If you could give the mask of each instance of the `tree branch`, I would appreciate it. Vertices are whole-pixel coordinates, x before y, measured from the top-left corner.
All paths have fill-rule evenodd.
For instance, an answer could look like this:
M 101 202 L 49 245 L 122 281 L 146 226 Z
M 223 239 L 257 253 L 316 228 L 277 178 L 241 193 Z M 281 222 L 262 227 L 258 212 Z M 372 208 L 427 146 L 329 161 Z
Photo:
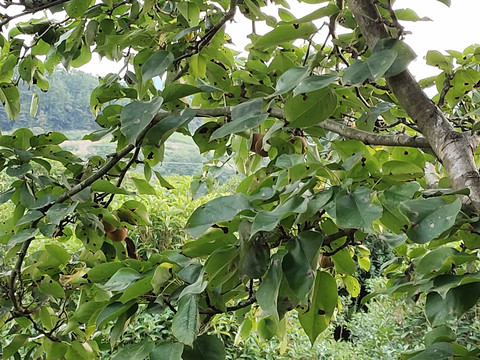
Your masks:
M 206 34 L 200 39 L 192 52 L 188 54 L 185 54 L 175 59 L 175 63 L 177 63 L 184 59 L 188 58 L 198 53 L 207 45 L 208 45 L 213 38 L 218 32 L 224 26 L 227 21 L 232 20 L 236 12 L 237 0 L 230 0 L 230 5 L 228 11 L 224 13 L 224 14 L 217 24 L 216 24 L 206 32 Z M 189 64 L 187 63 L 176 75 L 171 82 L 174 82 L 182 77 L 188 70 Z
M 473 208 L 480 213 L 480 175 L 476 167 L 473 154 L 479 143 L 478 137 L 463 133 L 457 133 L 441 111 L 425 94 L 407 69 L 398 75 L 386 79 L 389 87 L 395 95 L 401 105 L 416 124 L 445 168 L 454 189 L 470 188 L 470 197 L 463 197 L 462 201 L 468 206 Z M 348 0 L 349 6 L 370 49 L 372 49 L 380 39 L 390 37 L 389 33 L 382 22 L 381 17 L 371 0 Z
M 353 139 L 361 141 L 368 145 L 389 146 L 403 146 L 421 148 L 429 148 L 430 146 L 427 140 L 423 137 L 410 136 L 403 134 L 385 135 L 373 133 L 349 127 L 339 122 L 331 120 L 326 120 L 316 125 L 318 127 L 341 135 L 349 139 Z M 197 116 L 202 117 L 217 117 L 229 115 L 231 114 L 231 108 L 227 107 L 221 107 L 223 108 L 205 109 L 196 109 Z M 283 109 L 274 108 L 270 110 L 270 116 L 280 119 L 285 119 Z

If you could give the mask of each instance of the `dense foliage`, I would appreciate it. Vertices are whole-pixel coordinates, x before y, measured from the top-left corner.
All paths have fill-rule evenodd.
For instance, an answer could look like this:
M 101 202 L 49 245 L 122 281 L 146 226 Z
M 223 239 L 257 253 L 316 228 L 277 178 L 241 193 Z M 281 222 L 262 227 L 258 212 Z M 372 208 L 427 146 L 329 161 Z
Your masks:
M 462 52 L 428 52 L 426 63 L 438 67 L 440 75 L 416 82 L 406 69 L 416 54 L 402 41 L 404 33 L 400 20 L 421 20 L 412 10 L 395 10 L 389 0 L 303 0 L 313 6 L 313 12 L 298 19 L 285 0 L 276 0 L 267 6 L 278 6 L 278 19 L 263 12 L 266 2 L 257 0 L 175 1 L 56 0 L 19 3 L 1 0 L 2 8 L 17 8 L 17 15 L 3 15 L 0 25 L 9 31 L 0 37 L 0 98 L 10 119 L 20 114 L 18 83 L 24 82 L 34 89 L 49 90 L 46 74 L 61 63 L 69 69 L 90 62 L 92 52 L 125 63 L 119 74 L 107 74 L 90 94 L 90 106 L 101 129 L 84 137 L 95 142 L 111 135 L 116 148 L 109 156 L 93 155 L 84 161 L 61 147 L 66 135 L 56 131 L 35 135 L 26 127 L 0 137 L 2 170 L 13 179 L 0 195 L 1 203 L 13 208 L 1 225 L 0 322 L 14 325 L 15 338 L 3 349 L 3 357 L 91 359 L 113 352 L 112 359 L 225 359 L 225 345 L 214 325 L 219 314 L 234 314 L 239 323 L 237 340 L 247 339 L 254 332 L 263 339 L 286 338 L 288 314 L 295 313 L 311 344 L 326 330 L 341 306 L 339 288 L 355 298 L 361 294 L 360 269 L 368 270 L 372 262 L 368 244 L 378 241 L 393 248 L 394 258 L 382 265 L 389 277 L 386 294 L 404 295 L 425 306 L 425 346 L 402 357 L 416 359 L 477 358 L 480 350 L 476 342 L 452 330 L 452 321 L 465 315 L 480 299 L 479 255 L 480 176 L 476 168 L 477 126 L 480 46 L 470 46 Z M 173 188 L 155 168 L 163 159 L 166 140 L 176 131 L 192 138 L 201 153 L 209 154 L 202 173 L 191 182 L 192 197 L 212 191 L 218 175 L 231 160 L 244 177 L 233 192 L 210 200 L 194 209 L 185 225 L 188 237 L 172 245 L 167 231 L 161 241 L 127 236 L 129 232 L 152 225 L 143 195 L 158 194 L 151 183 L 155 177 L 165 189 Z M 170 310 L 172 317 L 168 337 L 121 343 L 123 333 L 136 314 L 153 307 Z M 239 11 L 253 23 L 246 54 L 239 54 L 229 46 L 228 25 Z M 264 35 L 257 34 L 255 24 L 263 21 L 272 29 Z M 187 126 L 197 117 L 208 118 L 193 132 Z M 431 101 L 420 88 L 431 86 L 438 91 Z M 322 38 L 317 25 L 328 21 L 328 33 Z M 44 18 L 28 19 L 28 15 L 45 9 Z M 131 186 L 125 181 L 132 169 L 142 170 L 131 177 Z M 39 100 L 34 96 L 30 110 L 35 113 Z M 286 352 L 285 341 L 280 341 L 279 352 Z M 23 22 L 10 25 L 20 15 Z

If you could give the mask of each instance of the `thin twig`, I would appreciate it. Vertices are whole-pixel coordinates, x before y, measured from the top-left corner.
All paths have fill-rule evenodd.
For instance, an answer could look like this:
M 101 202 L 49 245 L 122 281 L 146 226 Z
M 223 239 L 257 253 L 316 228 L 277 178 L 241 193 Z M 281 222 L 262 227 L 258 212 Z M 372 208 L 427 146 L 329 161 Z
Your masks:
M 217 24 L 214 25 L 197 43 L 194 49 L 191 53 L 185 54 L 177 58 L 174 62 L 178 64 L 182 60 L 190 57 L 198 53 L 207 45 L 208 45 L 213 38 L 218 32 L 224 26 L 227 21 L 232 20 L 236 12 L 237 0 L 230 0 L 230 6 L 227 12 L 224 13 L 224 14 Z M 182 77 L 188 70 L 189 66 L 188 63 L 182 68 L 181 68 L 171 82 L 174 82 Z

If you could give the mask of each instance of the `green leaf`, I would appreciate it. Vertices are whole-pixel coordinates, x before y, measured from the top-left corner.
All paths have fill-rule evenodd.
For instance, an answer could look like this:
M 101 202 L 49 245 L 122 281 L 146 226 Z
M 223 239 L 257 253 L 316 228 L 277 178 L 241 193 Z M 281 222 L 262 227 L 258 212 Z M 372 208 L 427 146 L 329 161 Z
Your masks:
M 264 122 L 268 116 L 268 113 L 262 113 L 262 108 L 263 98 L 255 98 L 255 99 L 245 102 L 234 107 L 231 113 L 231 121 L 214 131 L 211 136 L 210 141 L 221 138 L 227 135 L 244 131 L 258 126 Z
M 425 334 L 425 343 L 427 347 L 435 343 L 440 342 L 448 342 L 448 343 L 452 342 L 456 340 L 456 335 L 454 331 L 448 326 L 447 325 L 443 325 L 433 329 L 429 332 Z
M 366 63 L 368 67 L 371 74 L 371 80 L 376 81 L 384 75 L 394 62 L 397 57 L 397 52 L 392 49 L 386 49 L 384 50 L 376 51 L 372 52 L 371 56 L 367 59 Z
M 302 38 L 307 40 L 310 36 L 310 35 L 317 31 L 317 29 L 313 23 L 309 22 L 304 22 L 306 23 L 294 24 L 278 25 L 275 29 L 264 35 L 257 40 L 254 44 L 255 48 L 261 50 L 265 50 L 276 46 L 287 41 L 291 41 Z
M 174 55 L 168 51 L 160 50 L 153 54 L 147 59 L 142 67 L 142 78 L 143 82 L 153 78 L 153 77 L 162 75 L 168 68 L 168 67 L 172 65 L 174 60 Z
M 218 336 L 205 334 L 198 337 L 194 343 L 192 348 L 184 347 L 182 358 L 184 360 L 226 360 L 226 355 L 223 342 Z
M 291 90 L 297 86 L 300 82 L 308 76 L 308 67 L 303 66 L 301 67 L 293 67 L 284 72 L 277 81 L 276 86 L 276 91 L 268 97 L 272 97 L 283 94 Z
M 284 275 L 290 287 L 293 291 L 298 299 L 303 303 L 305 303 L 306 296 L 310 290 L 314 282 L 314 273 L 310 265 L 310 263 L 298 238 L 293 241 L 288 242 L 287 247 L 288 253 L 283 258 L 282 267 Z
M 96 319 L 96 329 L 100 329 L 106 324 L 112 320 L 117 319 L 121 315 L 133 307 L 138 308 L 136 301 L 133 301 L 126 304 L 123 304 L 119 302 L 114 302 L 108 305 L 101 310 Z
M 355 275 L 356 270 L 357 266 L 356 262 L 352 259 L 352 255 L 350 253 L 347 249 L 342 249 L 335 254 L 331 256 L 334 263 L 335 269 L 338 273 L 348 275 Z
M 416 12 L 411 9 L 397 9 L 399 10 L 395 10 L 395 14 L 398 20 L 409 21 L 414 21 L 412 22 L 421 21 L 432 21 L 429 17 L 424 17 L 420 18 L 417 14 Z
M 117 271 L 126 266 L 122 262 L 116 261 L 114 262 L 102 263 L 95 266 L 89 270 L 87 274 L 87 278 L 91 280 L 92 282 L 96 283 L 109 278 L 114 275 Z
M 3 350 L 3 357 L 6 359 L 13 357 L 13 355 L 17 353 L 17 352 L 27 341 L 29 336 L 26 334 L 17 334 L 13 339 Z
M 440 51 L 434 50 L 429 50 L 426 55 L 426 63 L 429 65 L 437 67 L 442 70 L 450 71 L 453 70 L 453 65 L 454 67 L 452 60 L 448 58 L 449 57 L 444 55 L 439 52 Z
M 63 5 L 63 6 L 69 17 L 74 18 L 79 17 L 85 14 L 86 10 L 90 7 L 91 1 L 92 0 L 72 0 L 67 2 Z
M 458 198 L 450 204 L 441 198 L 428 198 L 426 199 L 418 199 L 406 201 L 401 204 L 400 209 L 408 218 L 411 222 L 411 226 L 406 232 L 409 238 L 414 242 L 421 244 L 426 243 L 434 239 L 453 226 L 457 215 L 461 208 L 461 202 Z
M 38 285 L 38 290 L 44 294 L 53 296 L 53 297 L 58 299 L 66 297 L 65 296 L 65 292 L 63 288 L 58 282 L 54 280 L 48 275 L 44 275 L 42 280 L 39 286 Z
M 334 82 L 339 78 L 338 74 L 334 73 L 322 75 L 313 75 L 309 76 L 304 79 L 302 79 L 294 89 L 293 94 L 294 97 L 298 95 L 298 94 L 307 93 L 322 89 L 326 87 Z
M 144 179 L 133 177 L 131 178 L 135 185 L 138 190 L 139 195 L 140 194 L 153 195 L 157 195 L 157 193 L 155 189 L 149 182 Z
M 277 304 L 278 296 L 282 278 L 283 276 L 282 263 L 285 252 L 273 254 L 270 266 L 266 274 L 262 280 L 257 291 L 256 296 L 259 305 L 266 316 L 273 316 L 278 319 Z
M 148 357 L 151 352 L 155 347 L 155 343 L 149 340 L 143 340 L 142 342 L 128 345 L 124 347 L 120 348 L 120 350 L 113 355 L 111 359 L 114 360 L 130 360 L 134 359 L 138 360 L 142 360 Z
M 4 107 L 6 113 L 9 119 L 12 120 L 16 119 L 20 112 L 20 108 L 19 93 L 18 89 L 15 85 L 8 83 L 0 83 L 0 100 Z
M 138 136 L 150 123 L 160 110 L 163 102 L 163 98 L 157 97 L 148 102 L 136 101 L 132 102 L 124 107 L 121 113 L 121 131 L 129 141 L 130 143 L 134 144 Z
M 387 77 L 395 76 L 407 69 L 408 65 L 416 58 L 416 55 L 412 49 L 406 44 L 402 41 L 395 39 L 390 38 L 386 38 L 378 41 L 374 48 L 372 53 L 379 52 L 385 50 L 391 50 L 396 52 L 397 54 L 396 58 L 390 68 L 383 74 Z
M 350 194 L 339 195 L 336 199 L 336 218 L 339 226 L 345 228 L 355 228 L 362 229 L 367 232 L 372 232 L 372 222 L 382 216 L 382 208 L 372 202 L 373 191 L 365 187 L 361 187 L 356 189 Z
M 170 101 L 179 99 L 203 91 L 199 88 L 191 85 L 174 83 L 167 86 L 165 88 L 162 92 L 162 96 L 164 99 L 165 104 Z
M 153 277 L 151 280 L 151 284 L 153 288 L 153 293 L 158 294 L 159 293 L 162 286 L 168 281 L 172 278 L 172 264 L 165 262 L 161 264 L 155 269 L 155 271 Z
M 324 88 L 305 94 L 300 94 L 288 100 L 285 104 L 285 117 L 288 121 L 290 127 L 306 127 L 315 125 L 327 119 L 335 110 L 337 106 L 337 94 L 328 88 Z
M 251 279 L 258 279 L 262 277 L 267 270 L 270 259 L 270 251 L 268 245 L 264 243 L 263 236 L 253 236 L 248 239 L 241 239 L 240 244 L 240 251 L 238 271 L 240 276 L 245 275 Z
M 366 80 L 373 77 L 369 68 L 367 64 L 361 60 L 357 60 L 357 61 L 350 65 L 344 72 L 342 78 L 343 83 L 352 85 L 356 85 L 361 84 Z
M 319 334 L 327 328 L 338 302 L 338 297 L 336 281 L 328 272 L 318 271 L 316 275 L 313 294 L 309 308 L 305 313 L 299 312 L 299 320 L 302 326 L 310 340 L 312 346 Z
M 221 285 L 229 279 L 236 271 L 235 267 L 238 256 L 239 251 L 234 245 L 221 248 L 215 251 L 207 260 L 205 264 L 205 271 L 209 279 L 208 288 L 215 288 Z
M 150 360 L 182 360 L 182 354 L 185 346 L 181 343 L 171 342 L 159 342 L 155 347 L 150 353 Z
M 225 234 L 222 229 L 215 228 L 211 228 L 201 237 L 199 239 L 187 242 L 182 248 L 182 253 L 185 255 L 193 258 L 207 256 L 214 252 L 216 250 L 227 245 L 233 244 L 238 239 L 232 234 Z
M 431 292 L 427 295 L 425 307 L 425 313 L 428 320 L 433 326 L 439 325 L 450 319 L 460 318 L 464 314 L 475 305 L 480 298 L 480 282 L 474 282 L 452 288 L 447 292 L 444 298 L 437 292 Z
M 38 228 L 26 228 L 28 229 L 19 230 L 16 234 L 11 237 L 8 243 L 10 245 L 14 245 L 18 243 L 23 243 L 23 242 L 33 238 L 38 234 L 39 230 Z
M 30 106 L 30 117 L 35 117 L 37 113 L 39 100 L 39 96 L 38 93 L 34 92 L 33 91 Z
M 133 299 L 141 296 L 153 289 L 151 281 L 152 283 L 153 276 L 147 276 L 135 282 L 129 286 L 124 291 L 122 295 L 119 299 L 120 302 L 125 303 Z
M 300 197 L 295 197 L 290 199 L 286 202 L 277 206 L 276 208 L 270 211 L 262 210 L 258 212 L 254 219 L 252 226 L 252 235 L 260 231 L 272 231 L 278 224 L 282 219 L 292 214 L 300 214 L 306 211 L 307 207 L 308 200 L 304 198 Z
M 142 276 L 135 270 L 130 268 L 121 268 L 104 284 L 97 284 L 98 287 L 104 290 L 109 291 L 123 291 L 129 287 L 133 283 Z
M 344 284 L 347 291 L 350 295 L 351 296 L 355 298 L 360 294 L 360 285 L 358 281 L 355 277 L 348 275 L 346 275 L 343 279 Z
M 199 315 L 198 310 L 198 295 L 188 295 L 183 297 L 179 300 L 178 309 L 173 318 L 172 325 L 172 333 L 181 343 L 192 346 L 196 338 L 198 325 L 198 319 Z
M 244 194 L 239 193 L 234 195 L 219 197 L 201 206 L 195 210 L 188 220 L 186 225 L 186 229 L 189 234 L 194 237 L 198 237 L 204 233 L 210 226 L 219 222 L 231 220 L 236 215 L 240 212 L 247 209 L 251 210 L 252 206 Z
M 414 356 L 409 358 L 409 360 L 444 360 L 451 359 L 455 354 L 455 350 L 451 343 L 439 342 L 434 344 L 433 344 L 418 354 Z
M 91 187 L 93 191 L 111 194 L 118 194 L 127 195 L 130 193 L 129 192 L 111 183 L 110 181 L 102 179 L 99 179 L 94 182 Z

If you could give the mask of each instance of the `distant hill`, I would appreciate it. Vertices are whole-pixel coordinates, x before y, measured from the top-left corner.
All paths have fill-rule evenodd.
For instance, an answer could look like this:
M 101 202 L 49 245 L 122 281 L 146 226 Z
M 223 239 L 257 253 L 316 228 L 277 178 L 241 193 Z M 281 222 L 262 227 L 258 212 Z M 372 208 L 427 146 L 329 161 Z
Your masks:
M 92 130 L 100 128 L 96 124 L 89 105 L 91 91 L 99 84 L 97 78 L 89 74 L 76 70 L 72 70 L 68 71 L 59 69 L 48 78 L 50 82 L 50 90 L 47 92 L 42 92 L 34 85 L 31 90 L 25 85 L 20 84 L 20 93 L 21 111 L 15 122 L 8 119 L 3 107 L 0 107 L 0 130 L 11 130 L 15 128 L 24 127 L 32 128 L 39 127 L 45 131 L 58 130 L 62 131 L 67 130 Z M 37 114 L 34 118 L 30 117 L 30 104 L 33 91 L 39 95 L 39 104 Z

